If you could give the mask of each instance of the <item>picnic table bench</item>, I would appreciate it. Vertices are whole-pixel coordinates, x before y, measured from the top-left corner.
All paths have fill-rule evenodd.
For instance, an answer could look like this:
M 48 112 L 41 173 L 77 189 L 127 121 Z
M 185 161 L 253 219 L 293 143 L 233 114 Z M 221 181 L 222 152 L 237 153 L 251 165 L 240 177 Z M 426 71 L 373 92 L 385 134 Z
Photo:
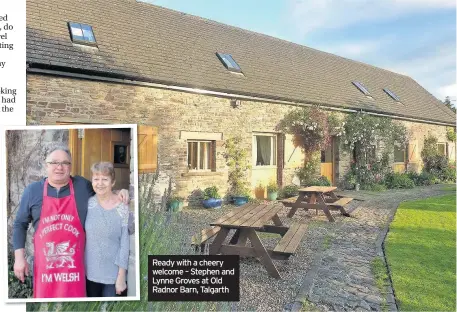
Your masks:
M 336 187 L 318 186 L 311 186 L 309 187 L 299 189 L 299 195 L 295 197 L 289 198 L 281 201 L 284 206 L 291 208 L 287 216 L 291 219 L 296 212 L 300 208 L 307 210 L 310 209 L 316 209 L 316 215 L 320 209 L 323 211 L 330 222 L 334 222 L 335 221 L 329 210 L 339 210 L 343 216 L 350 216 L 344 208 L 347 204 L 353 200 L 353 198 L 338 196 L 332 192 L 337 189 Z
M 272 260 L 283 260 L 287 259 L 294 254 L 307 230 L 307 225 L 303 224 L 294 224 L 289 227 L 283 225 L 277 213 L 284 207 L 279 203 L 260 204 L 248 203 L 234 210 L 211 223 L 212 227 L 205 229 L 198 235 L 193 237 L 193 245 L 200 245 L 208 241 L 211 237 L 215 236 L 214 240 L 209 246 L 209 254 L 213 255 L 220 254 L 227 254 L 258 258 L 269 274 L 276 278 L 282 278 Z M 273 250 L 266 249 L 257 233 L 260 232 L 274 233 L 279 234 L 281 238 Z M 236 230 L 228 243 L 224 243 L 231 230 Z M 248 240 L 250 241 L 250 246 L 246 245 Z

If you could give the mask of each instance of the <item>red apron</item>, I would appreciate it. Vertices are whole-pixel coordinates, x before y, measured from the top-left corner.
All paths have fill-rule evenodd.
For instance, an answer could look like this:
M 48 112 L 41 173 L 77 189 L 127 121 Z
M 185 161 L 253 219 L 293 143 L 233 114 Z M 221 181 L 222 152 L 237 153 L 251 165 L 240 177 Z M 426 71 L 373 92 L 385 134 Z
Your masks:
M 58 298 L 85 297 L 86 293 L 84 259 L 85 239 L 85 233 L 78 215 L 74 193 L 73 185 L 71 179 L 69 180 L 70 195 L 62 198 L 55 198 L 47 196 L 48 182 L 46 179 L 44 186 L 42 208 L 38 226 L 34 236 L 34 298 Z

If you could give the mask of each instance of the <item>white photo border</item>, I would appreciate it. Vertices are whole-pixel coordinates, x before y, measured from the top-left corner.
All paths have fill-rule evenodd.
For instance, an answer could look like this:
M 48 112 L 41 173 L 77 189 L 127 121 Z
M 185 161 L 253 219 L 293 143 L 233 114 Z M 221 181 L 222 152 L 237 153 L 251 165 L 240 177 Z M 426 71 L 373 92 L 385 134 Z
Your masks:
M 138 164 L 138 139 L 137 124 L 80 124 L 63 125 L 31 126 L 0 126 L 2 138 L 0 138 L 1 180 L 3 187 L 1 194 L 3 198 L 0 205 L 1 209 L 1 215 L 3 222 L 3 231 L 2 235 L 4 244 L 3 250 L 0 254 L 4 257 L 0 263 L 6 262 L 6 266 L 2 265 L 4 283 L 3 292 L 6 303 L 30 303 L 53 302 L 80 302 L 103 301 L 136 301 L 140 300 L 140 267 L 139 263 L 140 259 L 139 242 L 139 223 Z M 136 270 L 135 283 L 135 287 L 136 291 L 135 296 L 125 297 L 92 297 L 70 298 L 8 298 L 8 275 L 7 248 L 8 244 L 6 206 L 7 208 L 6 167 L 6 131 L 11 130 L 58 130 L 81 129 L 100 129 L 102 128 L 113 129 L 126 128 L 130 128 L 133 145 L 134 179 L 134 204 L 135 226 L 135 266 Z

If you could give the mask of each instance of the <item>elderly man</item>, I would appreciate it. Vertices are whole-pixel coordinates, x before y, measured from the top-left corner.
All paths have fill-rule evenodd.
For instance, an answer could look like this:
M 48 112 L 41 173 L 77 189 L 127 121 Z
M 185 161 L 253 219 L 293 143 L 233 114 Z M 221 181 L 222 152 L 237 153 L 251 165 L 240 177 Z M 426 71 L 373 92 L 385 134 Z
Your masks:
M 91 182 L 80 176 L 70 176 L 71 168 L 71 155 L 67 147 L 60 145 L 56 145 L 50 149 L 46 158 L 46 165 L 47 177 L 26 187 L 23 194 L 13 227 L 13 242 L 15 254 L 14 272 L 17 278 L 24 282 L 25 275 L 29 274 L 28 264 L 25 258 L 25 248 L 26 234 L 30 221 L 36 231 L 33 238 L 34 248 L 34 271 L 33 278 L 34 298 L 55 298 L 86 297 L 84 260 L 85 238 L 84 226 L 88 207 L 88 199 L 95 194 L 92 188 Z M 120 190 L 119 195 L 120 199 L 126 203 L 128 202 L 128 190 Z

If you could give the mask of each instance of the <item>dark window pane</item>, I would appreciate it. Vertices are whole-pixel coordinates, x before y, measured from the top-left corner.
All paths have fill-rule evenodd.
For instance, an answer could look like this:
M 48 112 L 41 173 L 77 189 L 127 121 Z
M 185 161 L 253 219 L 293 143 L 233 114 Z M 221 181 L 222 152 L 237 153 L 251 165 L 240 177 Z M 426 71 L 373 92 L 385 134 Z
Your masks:
M 188 168 L 192 170 L 197 170 L 198 168 L 197 164 L 198 162 L 198 142 L 188 142 Z
M 323 151 L 321 151 L 321 163 L 331 163 L 332 161 L 332 147 L 330 144 L 327 149 Z
M 400 147 L 394 146 L 394 162 L 405 162 L 405 149 L 402 147 Z
M 446 152 L 445 151 L 445 144 L 438 144 L 438 154 L 444 156 L 445 156 Z
M 256 136 L 257 146 L 257 158 L 256 165 L 261 166 L 274 165 L 274 161 L 272 161 L 274 156 L 273 154 L 272 156 L 272 137 L 268 136 Z

